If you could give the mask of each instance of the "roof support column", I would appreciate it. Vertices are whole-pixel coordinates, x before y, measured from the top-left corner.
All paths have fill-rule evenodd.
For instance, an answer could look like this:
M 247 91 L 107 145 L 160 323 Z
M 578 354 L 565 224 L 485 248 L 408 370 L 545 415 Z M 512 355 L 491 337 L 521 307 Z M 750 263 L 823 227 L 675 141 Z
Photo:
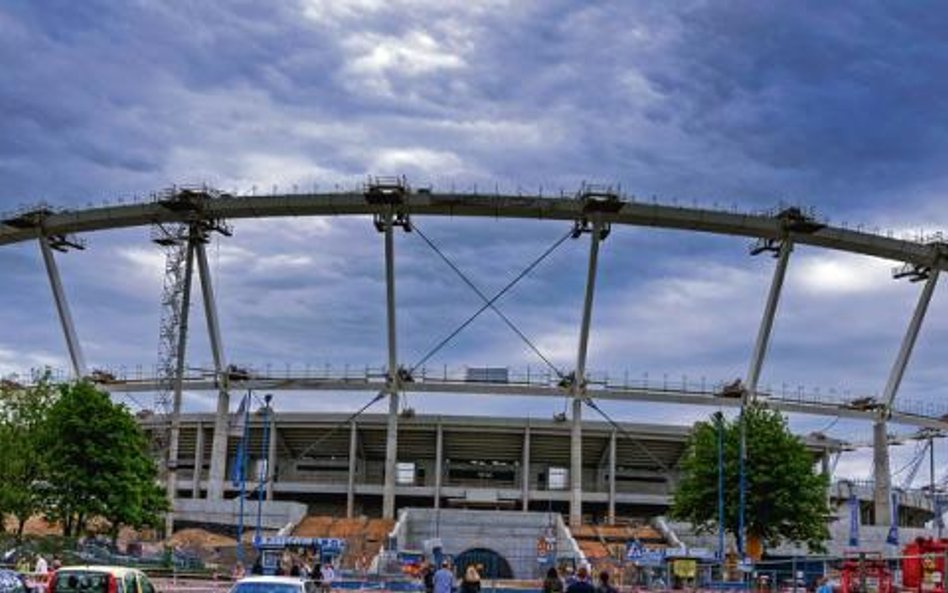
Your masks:
M 579 527 L 582 523 L 582 406 L 586 391 L 586 367 L 590 327 L 598 260 L 599 247 L 603 232 L 603 224 L 598 219 L 593 222 L 590 234 L 591 239 L 587 272 L 586 288 L 580 332 L 575 375 L 571 386 L 572 398 L 571 455 L 570 478 L 571 486 L 570 513 L 569 517 L 570 527 Z
M 389 400 L 383 494 L 383 519 L 395 519 L 395 498 L 398 428 L 399 388 L 397 361 L 394 255 L 394 213 L 390 208 L 384 218 L 385 269 L 386 285 L 388 365 L 388 377 L 386 385 Z
M 358 431 L 356 421 L 350 422 L 350 436 L 349 449 L 348 472 L 346 517 L 350 519 L 354 517 L 355 495 L 355 479 L 357 468 L 358 442 Z
M 443 478 L 443 428 L 439 419 L 436 428 L 435 463 L 434 509 L 440 509 Z
M 530 470 L 530 462 L 531 430 L 529 424 L 524 428 L 521 470 L 522 507 L 523 512 L 529 511 L 529 502 L 530 480 L 531 471 Z
M 201 488 L 200 484 L 203 472 L 204 432 L 204 426 L 199 420 L 196 425 L 194 461 L 194 467 L 192 481 L 192 498 L 196 499 L 200 499 Z
M 80 379 L 87 375 L 87 371 L 84 358 L 67 301 L 56 262 L 48 238 L 44 235 L 39 235 L 39 242 L 48 277 L 59 317 L 65 337 L 71 361 L 74 378 Z
M 790 238 L 785 238 L 781 243 L 777 257 L 777 263 L 772 280 L 768 297 L 748 370 L 746 390 L 749 397 L 755 399 L 761 370 L 766 354 L 781 292 L 793 246 Z
M 185 265 L 185 273 L 182 289 L 180 319 L 177 334 L 178 340 L 173 392 L 168 453 L 166 464 L 167 469 L 166 484 L 167 499 L 172 506 L 177 495 L 177 470 L 180 434 L 180 418 L 186 359 L 186 352 L 191 295 L 193 279 L 195 245 L 199 240 L 196 229 L 192 228 L 189 235 Z M 173 533 L 174 523 L 174 515 L 173 510 L 166 513 L 165 524 L 165 533 L 168 537 Z
M 267 456 L 266 475 L 266 485 L 265 490 L 266 500 L 270 501 L 274 500 L 274 485 L 277 474 L 277 446 L 278 438 L 276 417 L 275 413 L 271 409 L 267 419 L 269 426 L 269 436 Z
M 891 480 L 888 449 L 887 422 L 896 396 L 935 288 L 939 274 L 938 268 L 932 267 L 928 273 L 928 277 L 919 298 L 887 381 L 882 398 L 882 406 L 879 418 L 873 426 L 874 497 L 875 519 L 877 525 L 891 525 Z
M 205 246 L 202 241 L 195 241 L 194 246 L 202 289 L 204 308 L 218 386 L 218 398 L 212 440 L 212 445 L 207 495 L 208 500 L 218 500 L 223 498 L 224 483 L 227 457 L 229 401 L 228 378 L 226 370 L 216 304 Z
M 609 452 L 609 469 L 608 492 L 608 512 L 607 521 L 609 525 L 615 525 L 616 489 L 617 451 L 617 435 L 615 429 L 610 433 Z

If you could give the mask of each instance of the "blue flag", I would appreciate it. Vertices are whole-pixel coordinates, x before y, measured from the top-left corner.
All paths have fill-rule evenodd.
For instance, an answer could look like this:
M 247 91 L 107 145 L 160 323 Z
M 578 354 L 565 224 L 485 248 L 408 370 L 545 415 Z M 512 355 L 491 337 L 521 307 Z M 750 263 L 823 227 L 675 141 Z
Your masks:
M 898 532 L 898 504 L 899 506 L 898 495 L 896 492 L 892 492 L 890 500 L 890 527 L 886 539 L 886 544 L 898 545 L 899 541 Z

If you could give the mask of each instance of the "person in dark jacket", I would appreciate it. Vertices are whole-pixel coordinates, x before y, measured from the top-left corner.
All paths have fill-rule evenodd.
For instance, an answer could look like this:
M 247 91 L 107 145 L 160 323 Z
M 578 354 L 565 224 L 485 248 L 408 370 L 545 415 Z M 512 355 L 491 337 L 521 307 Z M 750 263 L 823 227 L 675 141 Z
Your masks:
M 566 588 L 566 593 L 597 593 L 594 585 L 590 581 L 589 569 L 585 566 L 581 566 L 577 569 L 576 576 L 576 580 Z
M 599 577 L 600 584 L 597 589 L 598 593 L 618 593 L 617 589 L 610 584 L 610 575 L 608 571 L 604 570 L 600 572 Z
M 434 589 L 434 566 L 430 563 L 425 561 L 421 569 L 421 575 L 425 592 L 426 593 L 433 593 Z
M 551 567 L 547 572 L 543 584 L 542 593 L 564 593 L 564 585 L 555 567 Z

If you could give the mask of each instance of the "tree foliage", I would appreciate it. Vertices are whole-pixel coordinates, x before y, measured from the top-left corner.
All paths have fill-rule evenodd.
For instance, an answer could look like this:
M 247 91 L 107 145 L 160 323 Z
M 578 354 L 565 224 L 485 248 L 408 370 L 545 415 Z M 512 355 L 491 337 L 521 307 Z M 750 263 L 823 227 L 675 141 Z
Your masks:
M 810 550 L 822 551 L 829 534 L 826 521 L 829 513 L 827 498 L 828 477 L 816 471 L 814 459 L 801 440 L 790 432 L 782 415 L 760 403 L 751 403 L 745 409 L 747 453 L 746 462 L 745 533 L 758 538 L 767 546 L 774 546 L 784 541 L 806 544 Z M 677 519 L 689 521 L 700 531 L 713 531 L 718 529 L 718 450 L 719 428 L 724 432 L 724 527 L 727 532 L 737 535 L 739 523 L 739 491 L 740 427 L 739 417 L 729 421 L 718 412 L 708 421 L 696 422 L 681 464 L 682 477 L 676 491 L 671 514 Z
M 21 537 L 27 520 L 42 509 L 43 502 L 41 486 L 46 474 L 45 457 L 41 436 L 47 414 L 57 396 L 57 390 L 48 373 L 40 376 L 33 386 L 25 387 L 10 381 L 0 382 L 0 515 L 10 514 L 17 518 L 17 538 Z
M 44 459 L 42 488 L 37 489 L 43 498 L 47 515 L 62 522 L 67 535 L 79 535 L 90 517 L 103 517 L 109 521 L 115 534 L 122 525 L 140 527 L 156 525 L 168 505 L 163 491 L 157 484 L 155 464 L 148 454 L 146 439 L 134 418 L 124 406 L 113 403 L 107 394 L 98 390 L 87 381 L 60 386 L 58 396 L 46 413 L 38 439 Z

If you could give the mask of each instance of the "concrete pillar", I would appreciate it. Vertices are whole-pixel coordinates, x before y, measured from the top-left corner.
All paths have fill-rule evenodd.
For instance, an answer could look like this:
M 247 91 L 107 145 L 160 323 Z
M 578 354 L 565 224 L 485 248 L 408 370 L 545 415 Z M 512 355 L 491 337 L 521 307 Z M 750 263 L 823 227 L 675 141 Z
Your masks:
M 192 482 L 192 498 L 196 499 L 200 498 L 201 489 L 200 484 L 202 477 L 203 470 L 204 432 L 203 424 L 199 421 L 196 425 L 195 440 L 194 463 L 194 470 Z
M 571 488 L 570 511 L 570 527 L 580 527 L 582 519 L 582 400 L 575 397 L 572 401 L 572 416 L 570 450 L 570 472 L 569 470 Z
M 571 482 L 570 519 L 570 527 L 579 527 L 582 522 L 582 494 L 583 490 L 582 477 L 582 399 L 586 394 L 586 379 L 585 375 L 588 349 L 588 342 L 591 324 L 592 307 L 595 289 L 599 247 L 604 228 L 601 222 L 595 221 L 592 226 L 585 295 L 580 332 L 574 381 L 571 388 L 572 396 L 571 457 L 570 478 Z
M 268 415 L 269 423 L 269 438 L 267 455 L 266 480 L 265 494 L 268 501 L 274 500 L 274 486 L 277 476 L 277 466 L 278 462 L 277 449 L 278 437 L 276 417 L 275 413 L 271 409 Z
M 395 291 L 394 258 L 394 221 L 393 212 L 389 211 L 386 215 L 384 233 L 387 318 L 388 366 L 388 377 L 386 388 L 389 397 L 389 401 L 383 493 L 383 519 L 395 519 L 395 499 L 397 452 L 399 393 L 400 382 L 398 374 L 397 357 Z
M 180 416 L 183 394 L 183 384 L 186 367 L 186 352 L 188 335 L 190 307 L 194 265 L 194 237 L 190 237 L 188 243 L 186 255 L 184 283 L 182 287 L 181 307 L 179 320 L 177 349 L 171 413 L 169 446 L 166 462 L 167 467 L 166 484 L 166 490 L 168 499 L 173 509 L 174 501 L 177 496 L 177 464 L 179 452 L 180 426 Z M 174 523 L 174 517 L 173 512 L 167 512 L 165 522 L 165 532 L 168 536 L 173 533 Z
M 347 502 L 347 507 L 346 516 L 351 519 L 354 515 L 355 497 L 355 480 L 357 469 L 358 439 L 358 431 L 356 421 L 351 421 L 350 426 L 349 460 L 348 467 Z
M 615 429 L 610 433 L 609 452 L 609 471 L 608 494 L 608 525 L 615 525 L 616 489 L 617 452 L 617 435 Z
M 522 510 L 525 512 L 529 511 L 529 503 L 530 481 L 531 474 L 530 467 L 531 460 L 530 456 L 531 436 L 531 430 L 528 424 L 524 430 L 523 443 L 521 473 L 522 499 Z
M 875 525 L 880 526 L 889 526 L 891 522 L 890 518 L 891 506 L 891 481 L 888 446 L 887 423 L 883 420 L 877 420 L 873 426 L 873 453 Z
M 440 510 L 443 481 L 444 468 L 443 449 L 443 428 L 439 419 L 436 428 L 435 463 L 434 508 Z

